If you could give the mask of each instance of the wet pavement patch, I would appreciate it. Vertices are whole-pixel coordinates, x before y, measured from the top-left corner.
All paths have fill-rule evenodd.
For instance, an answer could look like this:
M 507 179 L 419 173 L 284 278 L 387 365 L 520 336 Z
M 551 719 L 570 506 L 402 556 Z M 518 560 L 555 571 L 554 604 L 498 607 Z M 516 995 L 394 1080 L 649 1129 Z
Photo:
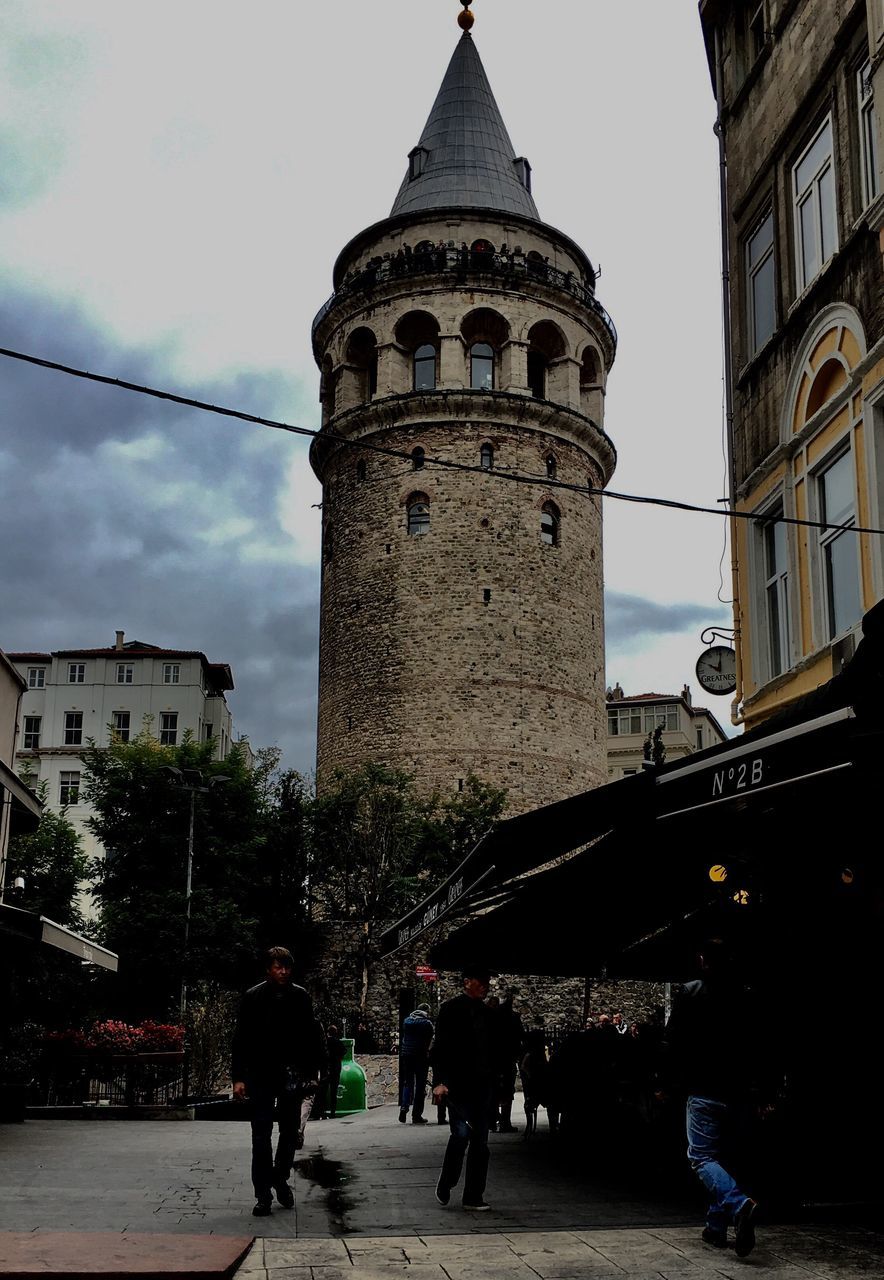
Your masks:
M 313 1183 L 325 1191 L 325 1202 L 332 1234 L 343 1234 L 349 1230 L 346 1215 L 352 1207 L 352 1202 L 348 1197 L 347 1190 L 355 1175 L 349 1166 L 343 1162 L 328 1159 L 321 1152 L 298 1160 L 295 1165 L 295 1173 L 305 1180 Z

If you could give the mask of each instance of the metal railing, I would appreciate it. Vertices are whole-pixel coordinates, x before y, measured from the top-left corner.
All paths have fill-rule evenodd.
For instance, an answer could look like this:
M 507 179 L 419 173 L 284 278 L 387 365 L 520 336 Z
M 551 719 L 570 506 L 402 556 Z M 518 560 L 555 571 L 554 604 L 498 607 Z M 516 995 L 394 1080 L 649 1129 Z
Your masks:
M 543 284 L 569 294 L 598 316 L 607 329 L 616 352 L 617 334 L 613 320 L 595 296 L 593 288 L 585 284 L 575 272 L 560 270 L 544 260 L 530 258 L 523 254 L 514 252 L 503 253 L 457 248 L 449 245 L 434 247 L 420 252 L 402 249 L 395 254 L 374 258 L 367 266 L 344 277 L 340 287 L 319 310 L 312 324 L 314 343 L 317 328 L 333 308 L 343 300 L 359 293 L 370 293 L 376 288 L 397 280 L 426 275 L 450 274 L 457 277 L 491 276 L 509 287 L 521 289 L 525 281 Z

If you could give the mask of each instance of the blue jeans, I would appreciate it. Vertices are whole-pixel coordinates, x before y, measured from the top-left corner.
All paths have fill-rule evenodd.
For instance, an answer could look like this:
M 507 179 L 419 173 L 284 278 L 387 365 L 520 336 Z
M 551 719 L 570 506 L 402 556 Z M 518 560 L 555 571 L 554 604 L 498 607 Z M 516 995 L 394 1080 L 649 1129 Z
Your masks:
M 708 1098 L 692 1095 L 687 1098 L 686 1123 L 689 1161 L 709 1195 L 709 1205 L 706 1222 L 710 1230 L 725 1234 L 737 1211 L 744 1205 L 748 1198 L 720 1162 L 722 1143 L 726 1128 L 734 1118 L 736 1109 L 727 1103 Z
M 476 1204 L 481 1202 L 485 1188 L 489 1158 L 488 1141 L 492 1088 L 490 1084 L 486 1088 L 455 1096 L 450 1093 L 446 1096 L 449 1113 L 450 1134 L 438 1183 L 450 1190 L 458 1184 L 466 1153 L 466 1169 L 463 1196 L 464 1204 Z
M 411 1106 L 413 1120 L 421 1117 L 424 1109 L 426 1085 L 429 1067 L 428 1057 L 403 1053 L 400 1058 L 400 1108 L 406 1110 Z
M 251 1083 L 248 1093 L 251 1106 L 252 1155 L 251 1173 L 256 1198 L 269 1200 L 272 1187 L 287 1182 L 294 1160 L 295 1151 L 303 1145 L 304 1127 L 311 1111 L 313 1099 L 300 1092 L 291 1092 L 271 1082 Z M 274 1117 L 278 1120 L 279 1137 L 274 1157 L 272 1142 Z

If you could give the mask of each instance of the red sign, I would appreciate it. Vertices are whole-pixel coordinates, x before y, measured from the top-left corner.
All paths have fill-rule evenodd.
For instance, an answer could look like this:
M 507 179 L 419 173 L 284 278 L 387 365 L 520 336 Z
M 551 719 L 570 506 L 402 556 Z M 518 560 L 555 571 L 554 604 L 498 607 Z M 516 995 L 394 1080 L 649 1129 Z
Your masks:
M 436 982 L 439 973 L 430 966 L 426 965 L 417 965 L 415 971 L 415 975 L 423 980 L 427 982 Z

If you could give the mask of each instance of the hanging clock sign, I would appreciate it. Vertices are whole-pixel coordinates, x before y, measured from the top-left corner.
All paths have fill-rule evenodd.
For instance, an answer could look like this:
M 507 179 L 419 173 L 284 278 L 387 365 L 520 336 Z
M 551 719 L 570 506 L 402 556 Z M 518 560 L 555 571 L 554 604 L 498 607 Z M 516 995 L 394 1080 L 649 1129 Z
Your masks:
M 698 682 L 704 691 L 716 695 L 725 695 L 734 692 L 736 688 L 736 663 L 735 652 L 732 648 L 722 645 L 714 645 L 705 650 L 697 661 L 695 670 Z

